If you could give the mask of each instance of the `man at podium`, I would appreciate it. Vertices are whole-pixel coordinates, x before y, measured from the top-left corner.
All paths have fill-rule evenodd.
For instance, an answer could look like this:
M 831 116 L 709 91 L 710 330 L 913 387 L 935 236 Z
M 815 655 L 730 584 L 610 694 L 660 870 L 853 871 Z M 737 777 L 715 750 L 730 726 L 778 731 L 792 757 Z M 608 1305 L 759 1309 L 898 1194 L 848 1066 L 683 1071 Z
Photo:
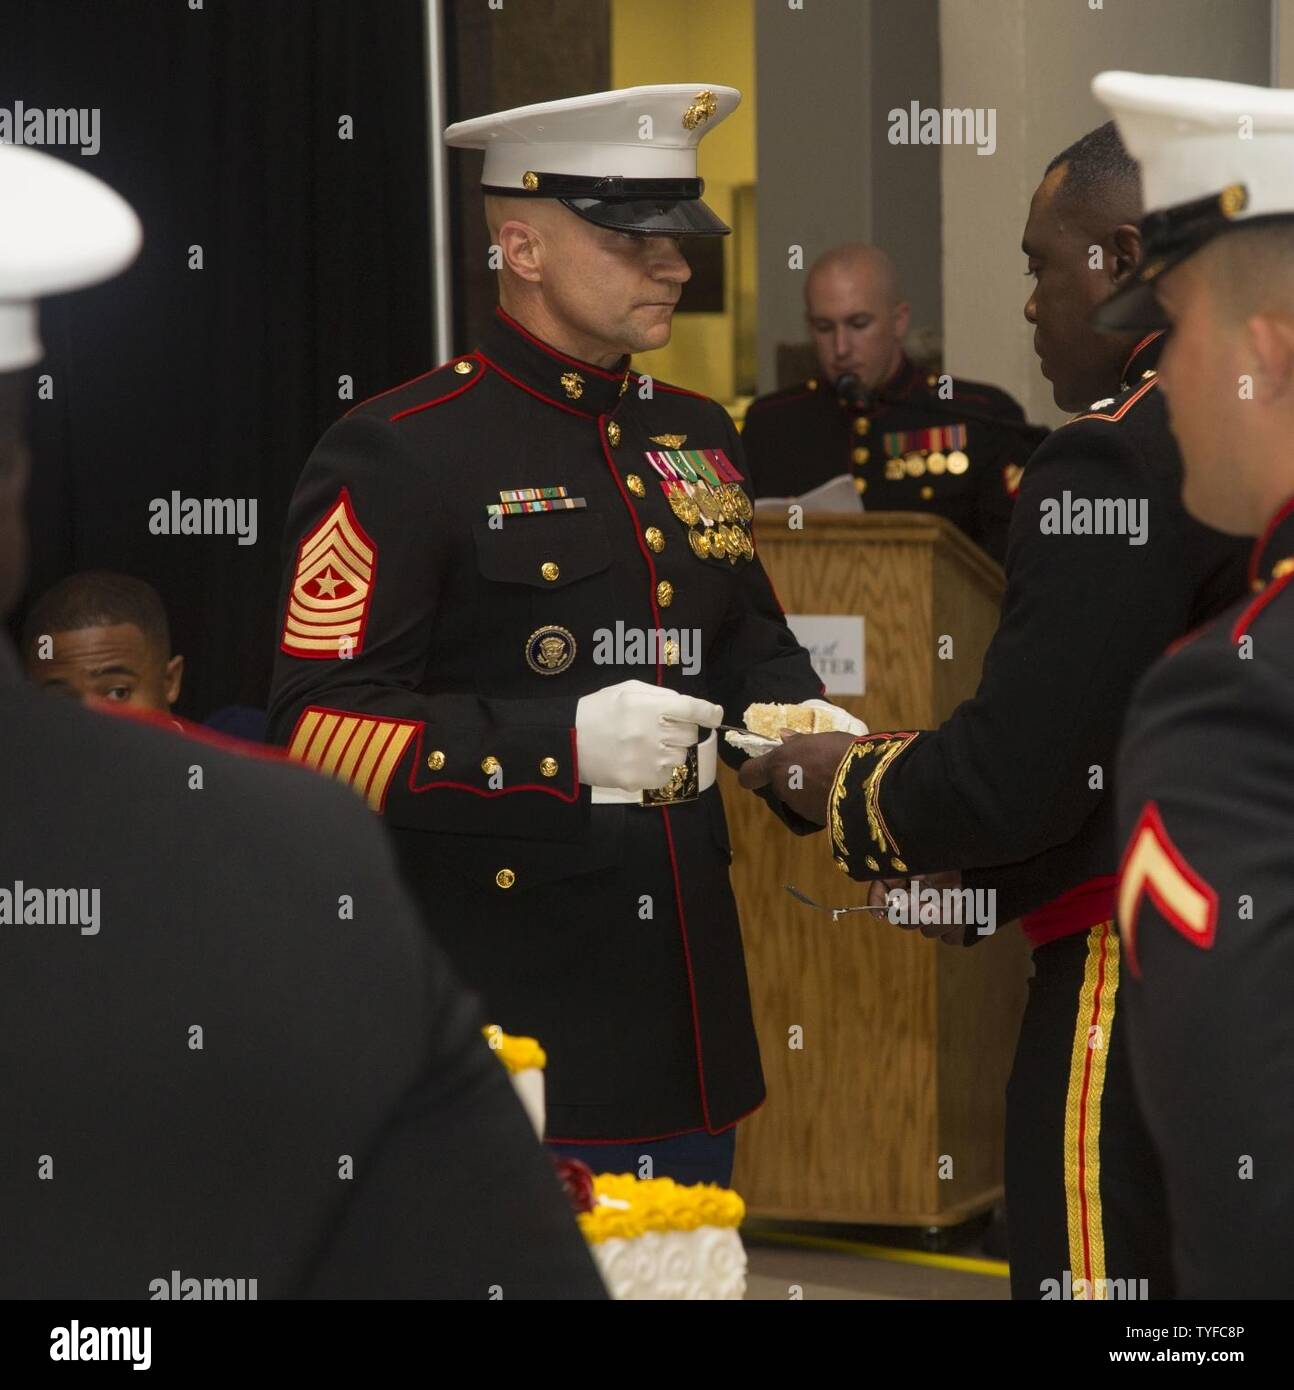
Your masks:
M 822 375 L 756 399 L 748 409 L 742 436 L 755 497 L 797 497 L 842 474 L 850 477 L 862 506 L 878 510 L 933 511 L 954 523 L 1000 563 L 1004 558 L 1012 505 L 1025 462 L 1047 431 L 1027 424 L 1019 404 L 997 387 L 922 372 L 902 348 L 910 318 L 909 304 L 902 301 L 895 264 L 881 247 L 848 243 L 825 252 L 812 266 L 805 283 L 806 312 Z

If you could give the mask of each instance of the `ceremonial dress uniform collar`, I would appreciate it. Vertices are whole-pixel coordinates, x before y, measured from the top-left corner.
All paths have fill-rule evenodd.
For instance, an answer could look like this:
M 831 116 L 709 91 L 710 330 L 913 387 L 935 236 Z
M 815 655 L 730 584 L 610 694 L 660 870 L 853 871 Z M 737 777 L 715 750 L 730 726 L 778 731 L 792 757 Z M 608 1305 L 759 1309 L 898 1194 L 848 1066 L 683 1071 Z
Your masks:
M 1147 334 L 1134 346 L 1121 371 L 1120 390 L 1128 390 L 1147 377 L 1155 374 L 1164 343 L 1164 330 L 1156 330 Z
M 540 340 L 499 307 L 494 317 L 486 328 L 479 354 L 490 366 L 522 389 L 568 411 L 593 418 L 613 411 L 622 398 L 631 375 L 628 354 L 613 368 L 599 367 L 561 352 Z
M 1281 579 L 1294 571 L 1294 497 L 1291 497 L 1277 512 L 1255 544 L 1250 558 L 1249 575 L 1251 588 L 1258 592 L 1269 582 Z
M 889 379 L 881 386 L 880 391 L 884 397 L 891 399 L 904 398 L 923 381 L 919 367 L 904 353 L 899 365 Z

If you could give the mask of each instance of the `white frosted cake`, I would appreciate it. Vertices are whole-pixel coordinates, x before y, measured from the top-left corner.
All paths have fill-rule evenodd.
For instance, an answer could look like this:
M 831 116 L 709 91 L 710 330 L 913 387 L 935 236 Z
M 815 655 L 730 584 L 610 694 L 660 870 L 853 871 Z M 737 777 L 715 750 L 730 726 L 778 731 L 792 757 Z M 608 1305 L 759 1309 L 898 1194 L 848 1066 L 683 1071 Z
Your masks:
M 607 1288 L 614 1298 L 628 1300 L 741 1299 L 745 1292 L 746 1256 L 738 1231 L 746 1211 L 737 1193 L 711 1184 L 686 1186 L 667 1178 L 641 1180 L 631 1174 L 595 1174 L 579 1160 L 555 1159 L 557 1171 Z M 541 1141 L 545 1124 L 544 1085 L 545 1051 L 535 1039 L 508 1035 L 495 1024 L 483 1030 L 489 1046 L 504 1064 Z
M 545 1100 L 543 1070 L 546 1064 L 546 1053 L 534 1038 L 507 1035 L 496 1025 L 490 1025 L 483 1030 L 489 1046 L 496 1053 L 507 1069 L 514 1088 L 535 1129 L 537 1137 L 542 1141 L 545 1127 Z
M 738 1230 L 746 1209 L 736 1192 L 710 1184 L 683 1186 L 667 1178 L 641 1180 L 630 1174 L 602 1174 L 593 1178 L 592 1208 L 577 1217 L 611 1295 L 618 1300 L 741 1300 L 746 1290 L 746 1256 Z

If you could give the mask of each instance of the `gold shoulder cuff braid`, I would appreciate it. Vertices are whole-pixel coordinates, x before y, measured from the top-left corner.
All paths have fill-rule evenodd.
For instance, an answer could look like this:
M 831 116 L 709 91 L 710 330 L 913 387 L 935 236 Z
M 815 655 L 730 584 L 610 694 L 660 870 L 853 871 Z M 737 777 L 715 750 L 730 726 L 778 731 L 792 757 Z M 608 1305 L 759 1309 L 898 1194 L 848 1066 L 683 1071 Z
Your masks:
M 856 802 L 861 797 L 866 815 L 870 843 L 866 866 L 874 872 L 883 867 L 905 872 L 899 848 L 890 833 L 879 805 L 880 784 L 883 776 L 896 757 L 917 736 L 915 732 L 872 736 L 853 745 L 842 760 L 835 777 L 829 798 L 829 822 L 835 863 L 842 871 L 849 872 L 850 849 L 847 845 L 842 805 L 851 794 Z M 889 863 L 883 866 L 875 861 L 888 858 Z M 855 763 L 861 764 L 860 771 L 853 773 Z

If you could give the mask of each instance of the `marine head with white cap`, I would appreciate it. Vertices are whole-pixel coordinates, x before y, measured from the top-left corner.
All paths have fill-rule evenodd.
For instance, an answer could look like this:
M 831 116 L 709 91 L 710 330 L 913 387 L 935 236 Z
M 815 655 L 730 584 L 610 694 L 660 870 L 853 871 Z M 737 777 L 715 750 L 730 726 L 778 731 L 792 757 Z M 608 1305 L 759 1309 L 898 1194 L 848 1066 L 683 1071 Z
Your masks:
M 38 298 L 91 285 L 118 273 L 136 256 L 142 240 L 140 222 L 126 201 L 97 178 L 39 151 L 0 144 L 0 616 L 8 612 L 21 589 L 26 569 L 26 530 L 23 510 L 29 462 L 22 434 L 23 409 L 29 369 L 43 356 L 38 329 Z
M 611 366 L 627 353 L 652 350 L 669 342 L 674 308 L 691 273 L 681 247 L 688 237 L 726 235 L 729 229 L 702 200 L 703 182 L 697 175 L 697 148 L 702 138 L 737 107 L 741 94 L 729 87 L 700 84 L 663 84 L 596 93 L 523 107 L 453 124 L 444 133 L 448 145 L 485 151 L 481 182 L 491 243 L 499 248 L 499 302 L 505 311 L 550 345 L 598 366 Z
M 1230 534 L 1257 535 L 1294 487 L 1294 260 L 1294 91 L 1207 80 L 1106 71 L 1093 79 L 1093 94 L 1110 108 L 1126 146 L 1140 164 L 1145 212 L 1141 227 L 1145 255 L 1134 278 L 1096 313 L 1097 325 L 1112 330 L 1166 328 L 1169 335 L 1159 362 L 1159 377 L 1184 460 L 1183 502 L 1191 515 Z

